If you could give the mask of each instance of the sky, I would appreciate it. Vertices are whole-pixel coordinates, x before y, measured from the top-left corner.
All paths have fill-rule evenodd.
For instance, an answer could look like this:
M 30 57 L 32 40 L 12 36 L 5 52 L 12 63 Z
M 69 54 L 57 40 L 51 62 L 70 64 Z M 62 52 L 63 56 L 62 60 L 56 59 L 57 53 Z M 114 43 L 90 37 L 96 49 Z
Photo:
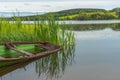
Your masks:
M 0 0 L 0 12 L 17 12 L 15 11 L 24 12 L 53 12 L 63 10 L 77 8 L 97 8 L 108 9 L 106 10 L 112 9 L 118 7 L 120 7 L 120 0 Z

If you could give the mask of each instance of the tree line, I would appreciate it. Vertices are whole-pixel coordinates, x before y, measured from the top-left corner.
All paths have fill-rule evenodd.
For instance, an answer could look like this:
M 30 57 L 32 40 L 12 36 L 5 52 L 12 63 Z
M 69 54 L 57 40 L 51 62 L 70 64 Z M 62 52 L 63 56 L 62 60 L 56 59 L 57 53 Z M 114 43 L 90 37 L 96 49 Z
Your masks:
M 54 19 L 59 20 L 103 20 L 116 19 L 120 19 L 120 12 L 117 11 L 120 11 L 120 8 L 115 8 L 111 10 L 99 9 L 85 8 L 80 8 L 76 9 L 72 9 L 55 12 L 52 12 L 40 15 L 26 16 L 22 16 L 7 18 L 10 20 L 14 20 L 14 19 L 19 17 L 21 20 L 32 20 L 43 19 L 47 19 L 45 18 L 49 19 L 47 18 L 52 15 L 54 18 Z

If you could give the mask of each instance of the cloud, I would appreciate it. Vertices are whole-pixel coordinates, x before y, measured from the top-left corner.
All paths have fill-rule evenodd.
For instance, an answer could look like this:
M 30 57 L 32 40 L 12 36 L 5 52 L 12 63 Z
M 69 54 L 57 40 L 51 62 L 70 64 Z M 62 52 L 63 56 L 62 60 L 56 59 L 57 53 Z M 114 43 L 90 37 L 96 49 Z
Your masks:
M 70 1 L 66 0 L 63 2 L 63 0 L 57 1 L 59 0 L 55 1 L 57 0 L 50 0 L 48 3 L 47 0 L 41 1 L 42 0 L 37 1 L 39 0 L 34 0 L 39 2 L 29 2 L 25 0 L 24 2 L 18 2 L 19 1 L 17 0 L 11 0 L 12 1 L 17 1 L 17 2 L 1 2 L 0 5 L 0 11 L 16 11 L 17 8 L 18 11 L 35 12 L 45 12 L 58 11 L 66 9 L 79 8 L 98 8 L 111 9 L 116 7 L 120 7 L 119 2 L 120 4 L 120 1 L 117 0 L 112 2 L 112 0 L 111 1 L 105 0 L 104 1 L 102 0 L 103 1 L 93 0 L 95 1 L 91 0 L 85 0 L 87 1 L 79 0 L 73 0 L 75 1 L 71 0 L 73 1 L 69 0 Z M 7 1 L 11 1 L 9 0 L 7 0 Z M 28 0 L 30 1 L 32 0 Z M 108 5 L 109 4 L 111 5 Z
M 26 6 L 30 6 L 32 4 L 26 3 L 23 4 Z
M 51 7 L 51 5 L 40 5 L 43 7 Z

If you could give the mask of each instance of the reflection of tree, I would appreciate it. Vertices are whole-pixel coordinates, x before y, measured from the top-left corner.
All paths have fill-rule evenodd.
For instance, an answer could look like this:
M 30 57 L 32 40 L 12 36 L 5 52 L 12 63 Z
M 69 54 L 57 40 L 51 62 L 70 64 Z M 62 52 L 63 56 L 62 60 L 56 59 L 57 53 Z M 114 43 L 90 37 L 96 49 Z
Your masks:
M 116 25 L 113 29 L 113 30 L 118 31 L 120 31 L 120 23 L 116 24 Z
M 95 30 L 102 30 L 106 28 L 111 28 L 112 30 L 119 31 L 120 29 L 120 23 L 116 24 L 76 24 L 66 25 L 68 30 L 82 31 L 86 31 Z
M 51 79 L 51 80 L 55 80 L 52 78 L 59 78 L 64 73 L 65 69 L 68 64 L 72 64 L 72 63 L 74 59 L 74 46 L 70 46 L 63 49 L 63 50 L 59 52 L 44 58 L 37 61 L 36 62 L 36 72 L 38 73 L 39 77 L 44 76 L 46 77 L 46 79 L 47 80 L 47 78 Z
M 118 27 L 120 28 L 120 23 L 118 23 Z

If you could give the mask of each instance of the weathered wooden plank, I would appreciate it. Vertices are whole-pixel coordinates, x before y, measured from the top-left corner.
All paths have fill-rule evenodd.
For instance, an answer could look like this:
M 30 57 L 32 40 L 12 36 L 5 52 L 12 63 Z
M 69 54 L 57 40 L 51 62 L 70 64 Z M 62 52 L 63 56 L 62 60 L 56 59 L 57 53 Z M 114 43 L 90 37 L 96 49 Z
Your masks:
M 44 44 L 45 45 L 41 44 L 35 44 L 35 46 L 41 47 L 47 49 L 47 50 L 51 50 L 55 48 L 55 44 L 54 47 L 52 44 L 48 43 Z
M 28 56 L 32 56 L 34 54 L 24 51 L 25 50 L 21 50 L 17 48 L 12 44 L 6 44 L 4 45 L 8 48 L 16 51 L 26 55 Z

